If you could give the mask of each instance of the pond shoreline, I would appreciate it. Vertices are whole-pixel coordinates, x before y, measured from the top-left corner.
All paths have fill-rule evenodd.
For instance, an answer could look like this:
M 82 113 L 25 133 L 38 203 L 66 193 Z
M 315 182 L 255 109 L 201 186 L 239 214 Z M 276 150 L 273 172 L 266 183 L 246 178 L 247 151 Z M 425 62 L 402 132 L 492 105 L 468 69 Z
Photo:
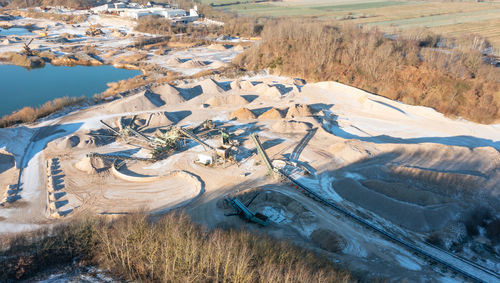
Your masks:
M 27 69 L 20 66 L 0 64 L 0 72 L 4 74 L 0 79 L 0 83 L 3 87 L 2 91 L 3 105 L 0 109 L 0 126 L 9 126 L 21 122 L 33 120 L 33 117 L 39 118 L 70 105 L 74 105 L 93 98 L 109 89 L 110 85 L 117 82 L 130 80 L 144 75 L 137 70 L 118 69 L 112 65 L 90 66 L 56 66 L 49 64 L 42 68 Z M 27 114 L 30 118 L 26 119 L 21 118 Z

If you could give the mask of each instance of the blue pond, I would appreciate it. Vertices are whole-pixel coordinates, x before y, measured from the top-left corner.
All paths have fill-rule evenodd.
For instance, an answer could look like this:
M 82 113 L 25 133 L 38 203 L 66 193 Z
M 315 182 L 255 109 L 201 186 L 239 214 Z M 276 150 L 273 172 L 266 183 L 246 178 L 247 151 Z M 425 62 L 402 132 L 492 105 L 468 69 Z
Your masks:
M 22 67 L 10 65 L 0 65 L 0 117 L 27 106 L 37 107 L 46 102 L 57 98 L 66 96 L 73 97 L 79 97 L 83 96 L 90 97 L 107 89 L 107 83 L 130 78 L 140 74 L 141 72 L 137 70 L 130 70 L 114 68 L 113 66 L 77 66 L 73 67 L 55 66 L 48 64 L 44 68 L 32 69 L 29 70 Z
M 25 35 L 31 35 L 32 33 L 32 32 L 25 28 L 17 27 L 11 27 L 13 28 L 6 29 L 0 28 L 0 34 L 1 36 L 14 35 L 22 36 Z

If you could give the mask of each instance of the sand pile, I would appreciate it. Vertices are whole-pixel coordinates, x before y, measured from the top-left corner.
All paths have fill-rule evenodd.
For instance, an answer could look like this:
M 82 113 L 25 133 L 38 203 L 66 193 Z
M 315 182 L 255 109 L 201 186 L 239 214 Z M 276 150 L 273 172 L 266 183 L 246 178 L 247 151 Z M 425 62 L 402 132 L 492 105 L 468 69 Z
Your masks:
M 264 83 L 260 83 L 262 84 L 259 84 L 254 87 L 254 91 L 260 94 L 262 94 L 268 97 L 279 98 L 281 98 L 281 93 L 279 89 L 275 86 L 272 86 Z
M 168 125 L 172 124 L 172 121 L 167 117 L 166 112 L 155 112 L 157 113 L 146 114 L 142 114 L 137 116 L 137 119 L 144 120 L 145 120 L 144 125 L 150 127 L 159 127 Z
M 205 67 L 207 64 L 203 61 L 195 59 L 191 59 L 193 60 L 190 60 L 180 64 L 179 66 L 183 68 L 198 68 Z
M 241 78 L 240 80 L 239 78 L 235 80 L 230 83 L 231 90 L 232 89 L 234 90 L 241 89 Z
M 78 135 L 74 135 L 70 137 L 67 137 L 65 140 L 66 146 L 67 144 L 66 148 L 72 148 L 78 146 L 80 142 L 80 137 Z
M 151 110 L 157 108 L 155 104 L 150 101 L 146 95 L 146 91 L 142 92 L 129 97 L 106 104 L 105 111 L 107 113 L 114 113 L 133 112 L 138 111 Z
M 217 60 L 216 60 L 212 62 L 211 62 L 209 66 L 212 68 L 216 69 L 219 68 L 226 67 L 227 65 L 227 64 L 221 61 Z
M 93 148 L 97 146 L 95 137 L 88 135 L 82 135 L 78 138 L 80 138 L 80 141 L 78 145 L 76 146 L 79 148 Z
M 271 128 L 272 131 L 279 133 L 303 133 L 310 129 L 310 126 L 306 123 L 295 121 L 289 121 L 283 120 L 274 124 Z
M 311 112 L 309 106 L 306 104 L 293 104 L 288 110 L 286 116 L 287 119 L 298 117 L 306 117 L 311 115 Z
M 272 108 L 270 109 L 259 116 L 259 119 L 281 119 L 282 117 L 280 111 L 275 108 Z
M 238 78 L 230 83 L 231 90 L 232 89 L 250 90 L 251 90 L 255 87 L 253 85 L 250 81 L 242 80 Z
M 200 87 L 201 87 L 204 94 L 219 94 L 224 92 L 224 91 L 218 84 L 215 80 L 208 78 L 210 79 L 206 79 L 201 82 L 200 83 Z
M 57 139 L 53 141 L 49 144 L 49 147 L 53 147 L 53 148 L 61 150 L 74 148 L 80 145 L 81 141 L 81 139 L 80 135 L 71 135 L 73 136 L 69 136 L 59 139 Z
M 76 168 L 81 171 L 91 174 L 97 173 L 103 171 L 110 168 L 109 167 L 109 166 L 103 159 L 94 157 L 90 158 L 91 157 L 85 157 L 75 164 L 75 168 Z
M 244 80 L 240 82 L 240 88 L 243 90 L 250 90 L 254 88 L 254 86 L 251 81 Z
M 167 60 L 166 61 L 167 64 L 175 65 L 180 64 L 184 63 L 182 62 L 184 61 L 177 57 L 173 57 L 171 58 L 170 58 Z
M 212 44 L 206 47 L 213 50 L 223 51 L 227 49 L 228 49 L 228 47 L 224 45 L 220 44 Z
M 254 119 L 256 118 L 255 114 L 247 108 L 240 108 L 232 113 L 231 115 L 231 119 L 244 120 Z
M 151 88 L 152 92 L 159 95 L 162 100 L 168 105 L 177 104 L 181 103 L 185 101 L 183 97 L 180 94 L 178 90 L 169 84 L 164 84 Z
M 87 173 L 90 174 L 96 173 L 96 171 L 92 164 L 91 158 L 87 157 L 85 157 L 75 164 L 75 168 L 76 168 L 79 170 Z
M 239 95 L 229 95 L 225 96 L 216 96 L 209 99 L 204 103 L 211 105 L 209 106 L 225 106 L 229 105 L 234 106 L 240 106 L 248 104 L 248 102 L 246 99 Z

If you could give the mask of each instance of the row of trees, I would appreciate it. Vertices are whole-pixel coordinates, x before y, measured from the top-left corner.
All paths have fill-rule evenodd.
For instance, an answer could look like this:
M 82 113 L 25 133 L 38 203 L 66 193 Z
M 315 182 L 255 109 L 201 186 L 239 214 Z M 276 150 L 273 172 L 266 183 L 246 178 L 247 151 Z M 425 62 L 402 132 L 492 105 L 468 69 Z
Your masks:
M 258 69 L 267 68 L 283 74 L 302 77 L 313 81 L 334 80 L 368 90 L 387 97 L 411 104 L 432 107 L 445 114 L 459 116 L 475 121 L 488 123 L 500 118 L 499 108 L 500 98 L 500 70 L 483 62 L 481 51 L 487 46 L 487 42 L 473 37 L 455 40 L 460 48 L 436 48 L 441 39 L 434 35 L 421 33 L 409 38 L 402 35 L 395 39 L 386 38 L 385 34 L 375 29 L 367 30 L 355 25 L 330 22 L 307 20 L 284 19 L 267 23 L 262 33 L 262 41 L 234 60 L 239 65 L 247 69 Z
M 348 282 L 353 281 L 350 274 L 335 267 L 330 260 L 284 241 L 276 240 L 263 235 L 249 233 L 244 231 L 216 229 L 206 233 L 201 226 L 193 224 L 186 215 L 170 214 L 153 223 L 143 214 L 125 216 L 108 224 L 100 218 L 74 219 L 68 224 L 55 227 L 50 231 L 40 231 L 16 236 L 10 239 L 3 236 L 0 240 L 0 281 L 5 282 L 28 278 L 38 271 L 47 269 L 56 264 L 69 264 L 76 259 L 112 271 L 118 278 L 136 282 Z

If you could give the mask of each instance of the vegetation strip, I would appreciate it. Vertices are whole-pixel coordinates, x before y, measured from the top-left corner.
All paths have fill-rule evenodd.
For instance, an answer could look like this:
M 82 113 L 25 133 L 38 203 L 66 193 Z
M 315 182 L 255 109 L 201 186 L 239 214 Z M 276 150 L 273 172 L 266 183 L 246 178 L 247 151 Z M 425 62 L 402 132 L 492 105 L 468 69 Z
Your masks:
M 283 282 L 287 280 L 294 282 L 347 282 L 353 280 L 349 273 L 339 270 L 326 258 L 284 241 L 276 240 L 260 234 L 251 234 L 245 231 L 216 229 L 205 233 L 201 226 L 192 223 L 187 216 L 172 212 L 153 223 L 143 214 L 129 215 L 121 217 L 109 223 L 100 218 L 90 218 L 75 220 L 68 224 L 54 227 L 52 231 L 47 230 L 15 236 L 6 241 L 3 237 L 3 251 L 0 255 L 0 280 L 7 281 L 28 278 L 37 272 L 58 264 L 69 264 L 78 257 L 82 263 L 93 264 L 109 270 L 118 278 L 135 281 L 172 282 L 182 281 L 187 282 L 201 281 L 226 282 Z
M 435 35 L 425 33 L 417 34 L 412 39 L 401 36 L 395 39 L 387 38 L 385 34 L 374 29 L 366 30 L 357 26 L 332 22 L 305 20 L 278 20 L 273 24 L 267 23 L 262 33 L 262 42 L 253 46 L 234 60 L 240 67 L 253 70 L 267 69 L 276 74 L 301 77 L 314 81 L 327 81 L 332 80 L 353 86 L 408 104 L 431 107 L 446 115 L 462 117 L 479 123 L 491 123 L 500 119 L 500 69 L 483 62 L 483 51 L 488 45 L 487 41 L 474 37 L 457 40 L 449 42 L 450 48 L 439 48 L 438 43 L 446 45 L 446 41 Z

